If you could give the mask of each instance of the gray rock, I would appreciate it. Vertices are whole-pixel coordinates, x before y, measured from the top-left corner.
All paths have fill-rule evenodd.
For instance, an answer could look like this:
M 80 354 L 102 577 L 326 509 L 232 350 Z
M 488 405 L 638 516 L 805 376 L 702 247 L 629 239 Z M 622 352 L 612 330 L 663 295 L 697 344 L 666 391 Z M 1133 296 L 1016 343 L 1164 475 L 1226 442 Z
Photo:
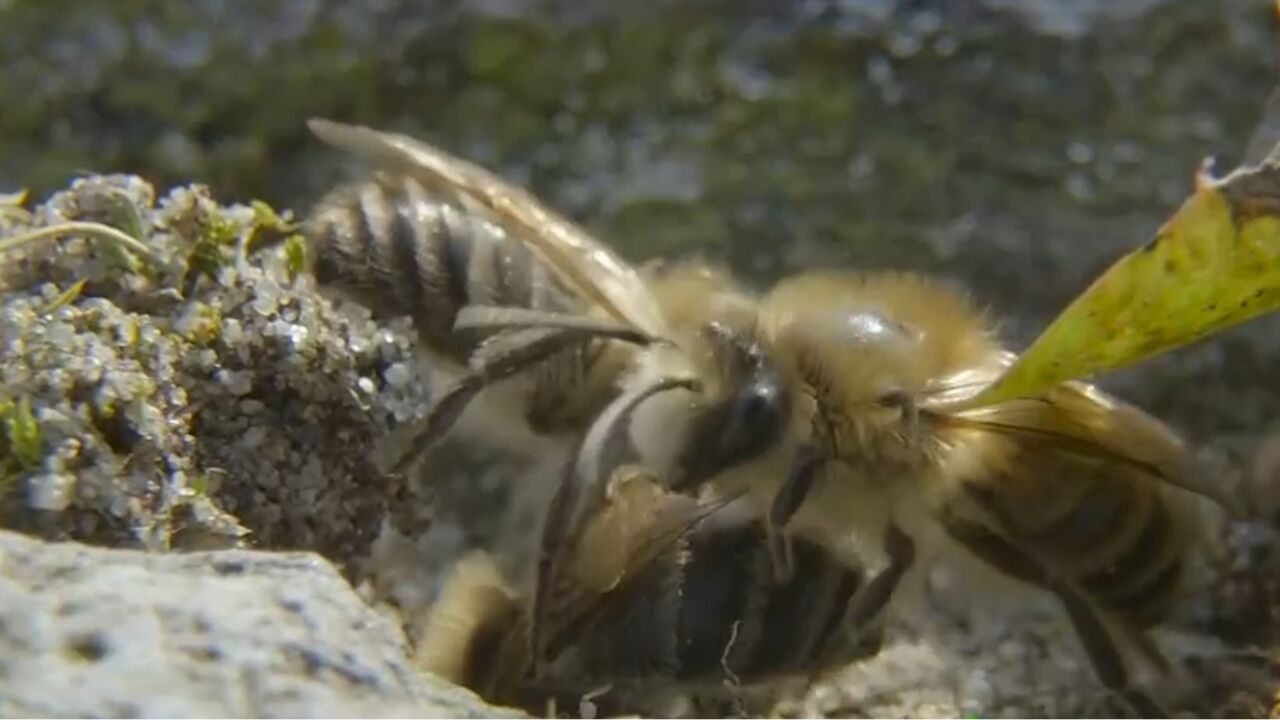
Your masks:
M 314 554 L 238 551 L 163 554 L 103 549 L 72 543 L 47 543 L 14 533 L 0 531 L 0 716 L 234 716 L 481 717 L 512 716 L 509 712 L 484 705 L 468 693 L 415 671 L 407 658 L 403 636 L 393 623 L 365 604 L 329 563 Z

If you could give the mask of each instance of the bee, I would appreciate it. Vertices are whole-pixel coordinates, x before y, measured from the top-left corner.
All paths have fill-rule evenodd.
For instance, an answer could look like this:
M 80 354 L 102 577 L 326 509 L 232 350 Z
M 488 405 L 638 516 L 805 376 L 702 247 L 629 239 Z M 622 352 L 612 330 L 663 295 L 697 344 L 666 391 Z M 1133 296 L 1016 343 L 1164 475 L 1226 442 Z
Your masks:
M 760 522 L 776 583 L 798 582 L 798 542 L 836 550 L 855 540 L 869 563 L 880 566 L 848 601 L 845 626 L 868 627 L 888 606 L 917 555 L 932 557 L 956 547 L 996 572 L 1059 598 L 1101 682 L 1147 715 L 1161 710 L 1129 680 L 1133 663 L 1141 659 L 1163 672 L 1171 668 L 1146 631 L 1160 622 L 1187 578 L 1186 567 L 1200 532 L 1196 494 L 1220 499 L 1199 475 L 1181 440 L 1157 419 L 1083 382 L 1067 382 L 1037 394 L 972 411 L 962 404 L 999 376 L 1015 357 L 998 343 L 988 322 L 963 292 L 939 281 L 907 273 L 807 272 L 784 280 L 762 294 L 740 289 L 728 274 L 680 264 L 655 276 L 626 264 L 598 241 L 527 194 L 475 165 L 401 135 L 313 121 L 320 136 L 413 178 L 416 183 L 479 206 L 558 277 L 577 306 L 566 313 L 475 305 L 458 309 L 452 330 L 495 332 L 472 353 L 458 396 L 465 401 L 493 381 L 538 371 L 556 351 L 591 339 L 610 343 L 620 358 L 607 375 L 614 389 L 587 420 L 543 523 L 528 635 L 535 671 L 573 636 L 554 620 L 557 595 L 580 566 L 573 551 L 608 501 L 610 470 L 629 457 L 676 493 L 714 504 L 740 496 Z M 457 417 L 448 393 L 431 413 L 441 427 Z
M 695 260 L 635 268 L 576 225 L 484 169 L 405 136 L 323 120 L 311 120 L 310 128 L 322 141 L 370 161 L 378 170 L 372 179 L 333 191 L 320 201 L 306 222 L 313 272 L 321 284 L 338 289 L 380 313 L 412 316 L 426 350 L 455 376 L 433 402 L 419 428 L 388 470 L 401 475 L 460 420 L 467 408 L 484 396 L 496 399 L 484 408 L 484 434 L 521 440 L 520 428 L 534 430 L 540 454 L 551 439 L 571 445 L 620 395 L 632 370 L 658 344 L 696 347 L 697 362 L 713 366 L 703 373 L 711 382 L 697 392 L 708 412 L 700 437 L 713 441 L 719 433 L 734 441 L 689 454 L 705 472 L 747 459 L 783 413 L 777 379 L 756 347 L 740 342 L 755 317 L 752 295 L 722 268 Z M 653 388 L 694 387 L 696 379 L 666 377 Z M 549 456 L 559 460 L 558 444 Z
M 322 141 L 375 162 L 376 171 L 370 178 L 333 189 L 317 203 L 303 228 L 311 248 L 307 261 L 318 284 L 340 291 L 382 317 L 409 316 L 430 359 L 454 379 L 413 441 L 416 447 L 399 458 L 392 472 L 401 472 L 451 427 L 483 389 L 499 396 L 499 425 L 518 424 L 540 437 L 553 437 L 584 425 L 613 397 L 615 377 L 625 358 L 598 323 L 591 323 L 592 309 L 525 241 L 511 237 L 525 231 L 519 223 L 500 222 L 466 194 L 457 192 L 449 182 L 415 171 L 417 167 L 389 150 L 405 146 L 397 137 L 317 119 L 309 126 Z M 457 321 L 466 309 L 504 307 L 502 318 L 570 319 L 569 327 L 514 328 L 458 326 Z M 585 338 L 575 325 L 584 325 L 595 332 Z M 517 379 L 507 380 L 523 368 L 530 368 Z
M 653 344 L 697 347 L 686 354 L 718 368 L 706 373 L 716 386 L 698 389 L 708 395 L 742 392 L 743 400 L 781 417 L 775 378 L 761 360 L 759 348 L 742 342 L 755 315 L 752 296 L 721 268 L 693 261 L 634 268 L 581 228 L 552 211 L 527 192 L 466 161 L 408 137 L 314 118 L 309 127 L 323 141 L 373 162 L 379 171 L 373 179 L 333 191 L 319 202 L 307 221 L 313 271 L 319 283 L 343 290 L 379 313 L 411 315 L 428 352 L 446 364 L 463 365 L 463 375 L 434 405 L 416 445 L 395 466 L 401 470 L 445 432 L 480 392 L 519 375 L 525 396 L 510 405 L 537 430 L 581 432 L 618 396 L 622 379 Z
M 1162 622 L 1193 581 L 1188 569 L 1203 538 L 1204 499 L 1228 505 L 1219 491 L 1207 484 L 1180 438 L 1156 418 L 1084 382 L 1066 382 L 1041 393 L 970 411 L 961 403 L 995 380 L 1015 359 L 996 339 L 986 318 L 957 287 L 911 273 L 810 272 L 783 280 L 753 302 L 754 317 L 732 324 L 710 321 L 725 345 L 748 349 L 758 368 L 754 373 L 723 374 L 731 365 L 707 362 L 705 350 L 680 338 L 667 345 L 655 344 L 639 356 L 621 394 L 588 431 L 575 466 L 567 473 L 545 523 L 538 593 L 548 593 L 565 569 L 557 566 L 557 550 L 581 535 L 584 522 L 601 501 L 602 465 L 630 449 L 675 491 L 714 497 L 746 497 L 765 527 L 779 583 L 796 576 L 793 543 L 797 537 L 831 548 L 855 537 L 871 563 L 881 566 L 847 607 L 847 625 L 864 627 L 886 609 L 917 556 L 953 559 L 957 550 L 999 575 L 1058 597 L 1100 681 L 1142 716 L 1164 713 L 1130 678 L 1140 662 L 1164 675 L 1174 670 L 1147 632 Z M 554 636 L 539 635 L 535 624 L 534 646 L 555 645 Z M 745 377 L 770 378 L 766 385 L 741 384 Z
M 832 547 L 853 536 L 870 564 L 882 567 L 850 602 L 848 624 L 862 626 L 886 609 L 915 557 L 948 558 L 958 549 L 1003 576 L 1051 593 L 1059 599 L 1101 682 L 1143 715 L 1162 714 L 1161 708 L 1130 682 L 1134 662 L 1142 662 L 1164 674 L 1172 668 L 1146 631 L 1161 622 L 1191 581 L 1187 569 L 1203 535 L 1204 498 L 1226 503 L 1202 478 L 1182 441 L 1157 419 L 1083 382 L 1067 382 L 1038 394 L 974 410 L 959 410 L 963 401 L 994 381 L 1015 357 L 997 342 L 987 320 L 958 287 L 911 273 L 819 271 L 784 279 L 759 298 L 753 339 L 776 372 L 790 412 L 770 451 L 707 475 L 652 442 L 657 428 L 679 430 L 688 417 L 688 404 L 658 397 L 603 415 L 587 436 L 627 435 L 656 472 L 674 478 L 673 490 L 723 497 L 746 496 L 768 529 L 782 582 L 793 575 L 792 537 Z M 598 502 L 589 442 L 575 472 L 566 478 L 568 500 L 553 506 L 548 526 L 571 538 L 582 514 L 573 504 Z M 593 444 L 600 449 L 620 441 L 612 439 Z
M 783 586 L 775 583 L 763 525 L 743 503 L 708 503 L 666 490 L 643 470 L 630 465 L 612 473 L 607 502 L 589 522 L 582 537 L 563 556 L 571 570 L 545 620 L 555 627 L 561 644 L 535 662 L 531 640 L 531 607 L 527 598 L 509 584 L 489 556 L 481 552 L 459 561 L 431 612 L 417 652 L 418 666 L 476 691 L 488 701 L 540 713 L 548 702 L 571 703 L 584 699 L 617 712 L 634 712 L 683 697 L 711 700 L 782 688 L 790 681 L 803 684 L 876 651 L 880 637 L 877 628 L 843 627 L 847 603 L 862 584 L 862 572 L 821 545 L 801 540 L 795 546 L 796 581 Z

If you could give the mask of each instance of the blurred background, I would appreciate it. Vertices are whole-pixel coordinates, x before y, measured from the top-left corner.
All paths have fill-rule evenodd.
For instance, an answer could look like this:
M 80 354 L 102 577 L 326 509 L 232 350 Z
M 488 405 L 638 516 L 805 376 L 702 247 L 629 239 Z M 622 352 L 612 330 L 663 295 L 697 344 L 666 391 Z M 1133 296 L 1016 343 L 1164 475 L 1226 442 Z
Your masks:
M 633 258 L 696 252 L 727 260 L 746 277 L 763 284 L 783 273 L 815 265 L 912 268 L 939 272 L 964 282 L 1003 319 L 1006 338 L 1023 344 L 1109 261 L 1146 240 L 1190 191 L 1193 173 L 1205 156 L 1217 156 L 1224 171 L 1239 161 L 1277 76 L 1277 22 L 1269 0 L 745 0 L 734 2 L 435 0 L 148 1 L 0 0 L 0 189 L 29 188 L 37 199 L 83 172 L 134 172 L 157 184 L 206 183 L 222 201 L 261 199 L 299 212 L 347 172 L 346 159 L 308 137 L 303 120 L 317 115 L 409 132 L 500 171 L 591 228 Z M 1278 406 L 1274 362 L 1280 351 L 1280 322 L 1267 318 L 1105 381 L 1202 439 L 1256 436 L 1269 428 Z

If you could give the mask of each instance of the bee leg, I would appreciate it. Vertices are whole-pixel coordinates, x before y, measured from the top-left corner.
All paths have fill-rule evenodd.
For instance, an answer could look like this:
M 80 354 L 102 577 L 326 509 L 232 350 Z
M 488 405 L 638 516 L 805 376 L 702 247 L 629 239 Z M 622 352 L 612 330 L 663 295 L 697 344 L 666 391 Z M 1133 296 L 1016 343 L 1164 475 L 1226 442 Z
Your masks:
M 949 535 L 985 562 L 1012 577 L 1044 588 L 1059 598 L 1095 672 L 1103 686 L 1125 702 L 1138 717 L 1156 718 L 1168 717 L 1168 712 L 1144 692 L 1130 686 L 1128 672 L 1119 648 L 1098 612 L 1073 586 L 1052 576 L 1030 556 L 996 533 L 981 525 L 947 513 L 941 519 Z
M 1104 686 L 1123 700 L 1141 718 L 1160 718 L 1170 716 L 1157 702 L 1143 691 L 1130 687 L 1128 675 L 1118 649 L 1103 622 L 1091 605 L 1073 589 L 1061 585 L 1049 588 L 1056 593 L 1066 609 L 1071 622 Z
M 864 627 L 871 623 L 889 603 L 893 593 L 907 572 L 915 562 L 916 550 L 914 541 L 896 525 L 890 525 L 886 531 L 885 545 L 890 563 L 872 578 L 868 584 L 856 592 L 845 615 L 846 626 L 857 628 Z
M 456 422 L 471 402 L 487 385 L 512 376 L 541 362 L 575 343 L 585 341 L 582 330 L 573 328 L 535 328 L 500 332 L 488 340 L 473 356 L 470 371 L 451 386 L 434 402 L 419 430 L 389 471 L 394 474 L 401 474 L 444 435 Z
M 794 547 L 790 537 L 785 531 L 771 524 L 765 524 L 766 539 L 775 585 L 788 585 L 794 577 L 795 573 Z
M 580 333 L 585 337 L 616 339 L 630 344 L 647 345 L 654 342 L 653 338 L 636 329 L 613 321 L 587 316 L 515 307 L 479 305 L 473 304 L 462 307 L 455 316 L 453 331 L 477 331 L 483 333 L 505 332 L 522 329 L 555 329 Z
M 824 459 L 817 451 L 810 447 L 804 447 L 799 452 L 799 456 L 790 474 L 773 499 L 768 516 L 769 523 L 776 528 L 785 528 L 809 494 L 817 478 Z
M 811 447 L 805 446 L 799 452 L 799 456 L 789 475 L 772 501 L 767 518 L 766 529 L 768 543 L 775 579 L 780 584 L 787 584 L 794 575 L 794 555 L 791 540 L 784 530 L 804 502 L 814 485 L 823 463 L 823 457 Z
M 609 482 L 626 454 L 630 418 L 636 407 L 653 395 L 675 389 L 693 389 L 698 382 L 690 378 L 668 377 L 626 392 L 613 400 L 592 424 L 565 466 L 559 483 L 549 505 L 539 541 L 539 554 L 532 613 L 531 646 L 533 650 L 535 669 L 558 653 L 556 639 L 546 631 L 546 618 L 551 606 L 553 592 L 561 586 L 560 557 L 582 534 L 588 520 L 607 500 Z
M 880 624 L 878 620 L 906 573 L 916 561 L 916 551 L 915 542 L 897 526 L 891 524 L 887 529 L 884 541 L 889 561 L 888 565 L 873 576 L 865 585 L 858 589 L 850 600 L 839 626 L 839 637 L 823 654 L 829 656 L 839 653 L 841 657 L 854 657 L 858 647 L 866 645 L 868 636 L 879 632 Z

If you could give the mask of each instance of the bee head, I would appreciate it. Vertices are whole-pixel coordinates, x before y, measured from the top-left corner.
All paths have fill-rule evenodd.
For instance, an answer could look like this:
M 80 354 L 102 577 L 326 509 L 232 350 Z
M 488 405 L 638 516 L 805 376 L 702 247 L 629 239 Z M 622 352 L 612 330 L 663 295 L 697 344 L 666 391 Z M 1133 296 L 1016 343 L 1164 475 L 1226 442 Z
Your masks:
M 929 415 L 917 409 L 928 407 L 938 390 L 938 381 L 964 369 L 984 365 L 998 349 L 984 316 L 964 290 L 945 281 L 912 273 L 815 270 L 782 280 L 761 299 L 759 312 L 763 336 L 767 338 L 796 392 L 795 424 L 798 442 L 841 461 L 877 464 L 915 461 L 928 447 L 921 442 Z
M 800 509 L 813 488 L 822 467 L 831 462 L 858 469 L 858 474 L 876 481 L 910 477 L 910 470 L 927 458 L 916 412 L 928 378 L 920 367 L 920 333 L 866 306 L 837 305 L 826 308 L 819 306 L 772 327 L 780 360 L 786 365 L 789 381 L 799 397 L 794 425 L 799 453 L 770 508 L 770 523 L 782 529 Z
M 927 376 L 921 367 L 920 333 L 874 310 L 863 307 L 841 307 L 800 316 L 776 330 L 780 357 L 785 358 L 789 377 L 802 395 L 801 424 L 813 434 L 807 441 L 844 460 L 878 460 L 883 453 L 914 446 L 918 428 L 918 405 L 927 385 Z

